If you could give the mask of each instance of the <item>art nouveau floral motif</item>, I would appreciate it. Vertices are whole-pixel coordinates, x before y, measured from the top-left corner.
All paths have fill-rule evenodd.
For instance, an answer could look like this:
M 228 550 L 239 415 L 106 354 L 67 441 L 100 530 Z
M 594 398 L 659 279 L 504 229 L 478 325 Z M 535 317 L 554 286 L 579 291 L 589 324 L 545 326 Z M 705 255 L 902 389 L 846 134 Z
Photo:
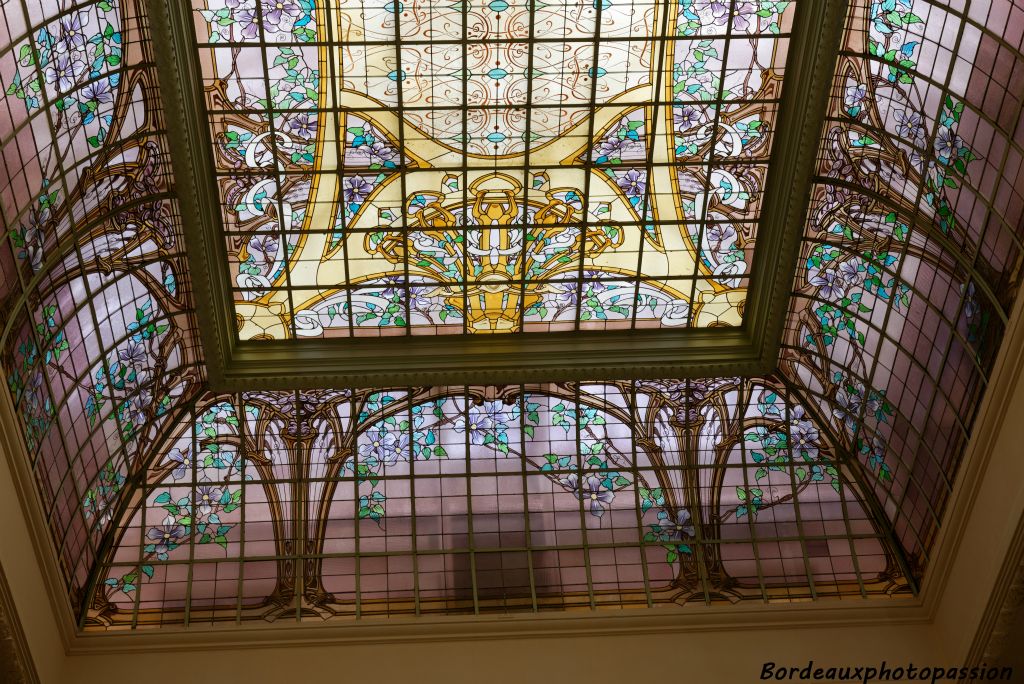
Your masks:
M 819 372 L 832 408 L 827 408 L 851 449 L 882 483 L 893 483 L 893 467 L 887 460 L 887 440 L 895 410 L 886 398 L 885 377 L 876 377 L 874 387 L 865 382 L 878 344 L 875 338 L 879 312 L 886 312 L 890 331 L 898 330 L 909 317 L 916 293 L 900 273 L 930 260 L 924 238 L 912 229 L 904 216 L 922 210 L 938 232 L 949 234 L 957 231 L 948 193 L 963 184 L 970 164 L 979 158 L 957 133 L 964 106 L 950 94 L 941 95 L 939 111 L 925 95 L 918 73 L 927 6 L 908 0 L 876 0 L 868 3 L 866 53 L 877 59 L 842 61 L 838 70 L 843 121 L 827 131 L 825 173 L 840 182 L 871 187 L 878 176 L 897 193 L 886 203 L 841 186 L 824 188 L 809 228 L 821 241 L 806 247 L 801 290 L 815 296 L 808 308 L 815 322 L 802 328 L 802 343 L 810 353 L 847 362 L 826 364 Z M 864 128 L 860 124 L 884 130 L 885 137 Z
M 130 594 L 135 592 L 140 582 L 154 578 L 154 563 L 188 556 L 190 545 L 215 545 L 227 550 L 229 541 L 240 520 L 239 510 L 242 504 L 242 480 L 252 478 L 245 473 L 245 465 L 232 442 L 239 432 L 239 420 L 235 406 L 229 403 L 214 403 L 203 410 L 193 424 L 192 437 L 180 441 L 154 465 L 164 473 L 162 481 L 148 497 L 142 515 L 145 525 L 142 553 L 142 563 L 119 576 L 106 578 L 104 592 L 109 598 L 115 592 Z
M 786 392 L 768 384 L 725 378 L 710 380 L 644 382 L 644 390 L 657 399 L 659 407 L 652 433 L 664 466 L 697 468 L 714 464 L 739 468 L 734 477 L 723 477 L 717 505 L 702 509 L 697 520 L 690 508 L 674 509 L 665 499 L 693 499 L 701 497 L 696 486 L 669 480 L 656 490 L 642 491 L 642 508 L 663 506 L 644 540 L 664 544 L 667 562 L 690 561 L 699 538 L 712 536 L 717 526 L 758 520 L 767 512 L 806 496 L 818 501 L 838 497 L 844 482 L 822 428 L 801 405 L 789 398 Z M 834 493 L 820 491 L 829 486 Z
M 732 544 L 749 544 L 800 501 L 856 506 L 860 492 L 906 486 L 906 467 L 893 451 L 919 428 L 910 415 L 926 402 L 887 383 L 888 344 L 911 351 L 931 334 L 912 327 L 940 309 L 982 373 L 985 361 L 971 356 L 998 316 L 987 288 L 947 269 L 949 250 L 929 242 L 933 234 L 973 249 L 958 199 L 974 182 L 981 151 L 973 149 L 972 106 L 920 76 L 930 16 L 922 0 L 866 0 L 853 11 L 863 22 L 864 43 L 845 46 L 809 224 L 780 378 L 546 385 L 516 388 L 421 388 L 258 393 L 194 400 L 198 382 L 176 210 L 168 195 L 161 138 L 118 123 L 161 126 L 144 113 L 154 83 L 124 65 L 134 41 L 120 38 L 118 2 L 61 7 L 60 18 L 41 21 L 14 51 L 17 85 L 8 93 L 39 125 L 52 114 L 57 146 L 36 145 L 45 158 L 92 159 L 66 174 L 45 159 L 26 176 L 41 179 L 7 228 L 11 260 L 18 263 L 10 324 L 4 331 L 4 369 L 58 543 L 71 594 L 92 627 L 175 620 L 186 583 L 166 581 L 168 568 L 200 556 L 230 564 L 250 553 L 278 557 L 276 576 L 250 617 L 261 619 L 303 585 L 303 615 L 340 609 L 345 599 L 317 593 L 318 565 L 309 562 L 297 583 L 298 561 L 331 555 L 325 517 L 339 501 L 351 518 L 331 521 L 383 536 L 403 529 L 399 502 L 386 486 L 417 468 L 494 464 L 543 484 L 542 493 L 593 535 L 614 533 L 617 546 L 642 549 L 655 601 L 683 601 L 690 594 L 765 598 L 731 576 L 728 560 L 715 556 L 727 530 Z M 284 43 L 270 50 L 282 83 L 267 93 L 232 70 L 231 46 L 265 37 L 307 44 L 316 37 L 314 4 L 300 0 L 224 0 L 204 16 L 216 46 L 226 46 L 224 103 L 290 105 L 272 120 L 231 115 L 222 122 L 215 152 L 235 171 L 266 173 L 251 186 L 235 178 L 228 210 L 239 229 L 239 273 L 273 280 L 294 246 L 276 237 L 289 209 L 292 226 L 305 221 L 306 172 L 315 158 L 317 63 Z M 699 94 L 720 87 L 742 94 L 699 70 L 722 66 L 718 37 L 779 31 L 784 2 L 681 1 L 678 31 L 696 50 L 677 59 L 671 86 L 678 89 L 669 120 L 677 157 L 714 153 L 730 160 L 765 154 L 774 119 L 767 111 L 715 117 Z M 691 238 L 709 271 L 746 259 L 744 211 L 755 202 L 759 179 L 724 168 L 680 186 L 688 211 L 719 214 Z M 553 280 L 530 314 L 549 320 L 577 308 L 597 320 L 629 315 L 630 305 L 682 311 L 687 303 L 660 300 L 642 289 L 638 301 L 596 269 L 586 269 L 582 290 Z M 359 163 L 341 191 L 352 217 L 369 205 L 398 149 L 374 122 L 349 120 L 347 148 Z M 602 133 L 599 158 L 624 196 L 655 183 L 633 156 L 654 125 L 626 113 Z M 418 282 L 406 293 L 384 279 L 369 286 L 368 324 L 406 310 L 462 316 L 438 304 L 437 283 Z M 563 254 L 556 236 L 546 236 L 534 266 L 542 271 Z M 245 523 L 267 522 L 262 550 L 241 547 Z M 479 239 L 473 244 L 481 269 L 500 261 L 502 247 Z M 439 239 L 424 250 L 441 275 L 451 272 Z M 857 460 L 877 479 L 864 488 L 852 484 Z M 899 574 L 879 570 L 882 594 L 898 590 Z M 850 592 L 861 594 L 875 575 L 867 572 Z M 76 241 L 53 240 L 74 223 Z M 866 557 L 886 557 L 880 541 Z M 70 205 L 80 206 L 84 217 L 68 218 Z M 716 273 L 727 283 L 743 270 Z
M 29 111 L 41 108 L 44 96 L 53 103 L 53 116 L 62 134 L 70 137 L 85 132 L 90 146 L 99 147 L 105 139 L 112 121 L 114 92 L 120 80 L 120 73 L 111 73 L 121 66 L 120 1 L 110 0 L 66 14 L 40 29 L 30 42 L 21 45 L 17 50 L 19 68 L 5 94 L 22 100 Z
M 34 272 L 41 268 L 45 254 L 47 223 L 66 197 L 63 184 L 73 184 L 80 170 L 72 168 L 61 183 L 54 183 L 52 177 L 61 174 L 59 149 L 74 150 L 82 156 L 101 147 L 109 134 L 113 123 L 115 97 L 122 78 L 121 6 L 119 0 L 111 0 L 88 7 L 81 7 L 39 28 L 30 39 L 15 48 L 17 68 L 10 76 L 5 92 L 8 97 L 22 101 L 27 115 L 43 114 L 51 120 L 58 146 L 44 146 L 37 162 L 44 176 L 36 189 L 35 204 L 18 224 L 7 231 L 15 245 L 18 258 L 27 261 Z M 44 113 L 44 102 L 49 103 Z
M 644 163 L 648 157 L 648 148 L 645 113 L 642 108 L 629 113 L 607 131 L 593 147 L 591 151 L 591 159 L 598 164 L 617 165 L 627 163 Z
M 777 82 L 772 79 L 774 60 L 782 58 L 770 48 L 771 40 L 729 46 L 733 50 L 750 51 L 750 70 L 723 71 L 724 43 L 714 37 L 729 32 L 768 35 L 778 34 L 783 15 L 791 3 L 770 1 L 730 3 L 699 0 L 681 0 L 677 22 L 679 35 L 709 38 L 677 43 L 672 74 L 674 103 L 670 124 L 673 132 L 676 161 L 687 164 L 676 173 L 677 189 L 689 229 L 689 237 L 703 265 L 720 285 L 737 288 L 748 271 L 755 231 L 746 223 L 758 218 L 756 193 L 765 183 L 763 168 L 733 163 L 763 157 L 770 139 L 776 110 L 771 106 L 749 104 L 749 100 L 768 100 L 777 96 Z M 706 104 L 720 99 L 726 103 L 720 106 Z M 690 166 L 698 160 L 707 166 Z M 714 156 L 717 164 L 708 164 Z
M 541 412 L 541 401 L 527 395 L 519 402 L 485 401 L 479 404 L 450 399 L 414 405 L 407 416 L 393 415 L 372 424 L 358 439 L 358 458 L 349 466 L 374 487 L 389 466 L 415 459 L 451 458 L 468 450 L 471 458 L 526 458 L 532 468 L 547 474 L 553 486 L 575 496 L 592 516 L 599 518 L 605 514 L 619 491 L 631 485 L 632 480 L 617 470 L 616 463 L 627 464 L 627 455 L 617 451 L 604 435 L 605 418 L 596 407 L 582 407 L 562 401 L 550 406 L 550 412 Z M 527 456 L 537 450 L 527 445 L 536 435 L 543 422 L 549 420 L 556 433 L 563 432 L 566 443 L 562 452 Z M 381 521 L 385 518 L 387 498 L 383 492 L 375 490 L 360 499 L 359 516 Z M 573 455 L 577 424 L 583 432 L 579 443 L 583 456 Z
M 696 381 L 663 381 L 638 384 L 591 385 L 577 397 L 570 387 L 560 394 L 507 392 L 504 388 L 466 388 L 467 394 L 424 396 L 430 390 L 315 393 L 260 393 L 247 395 L 246 433 L 250 444 L 264 446 L 253 456 L 264 472 L 284 479 L 289 472 L 301 472 L 301 449 L 281 443 L 309 445 L 331 482 L 352 484 L 348 489 L 309 490 L 334 492 L 334 515 L 351 515 L 365 525 L 368 538 L 403 524 L 403 514 L 394 515 L 391 487 L 410 474 L 476 471 L 483 467 L 548 482 L 556 511 L 579 511 L 580 524 L 594 531 L 618 528 L 626 523 L 639 544 L 658 550 L 666 571 L 684 585 L 699 563 L 722 567 L 712 546 L 697 552 L 703 538 L 714 539 L 720 526 L 757 518 L 821 486 L 834 494 L 815 493 L 814 502 L 839 494 L 843 483 L 822 430 L 800 405 L 786 400 L 786 394 L 773 386 L 727 378 Z M 183 437 L 154 464 L 158 474 L 144 511 L 143 564 L 106 580 L 111 592 L 130 593 L 163 562 L 177 558 L 192 545 L 231 546 L 240 502 L 237 485 L 250 479 L 234 442 L 240 428 L 234 403 L 215 399 L 195 414 L 193 442 Z M 714 466 L 743 469 L 744 488 L 721 482 L 722 491 L 698 506 L 706 494 L 678 479 L 679 469 L 704 470 Z M 289 484 L 270 482 L 263 488 L 273 500 L 289 501 L 297 492 Z M 646 405 L 649 418 L 629 427 L 622 419 Z M 290 427 L 272 416 L 288 414 L 308 416 Z M 293 528 L 282 522 L 276 534 L 290 535 Z M 722 453 L 721 463 L 696 455 Z M 287 537 L 277 540 L 278 548 L 289 548 Z
M 4 303 L 16 321 L 24 310 L 28 317 L 6 341 L 5 372 L 39 476 L 45 505 L 67 511 L 53 521 L 55 534 L 62 539 L 62 567 L 76 594 L 85 582 L 94 553 L 116 516 L 127 484 L 141 466 L 139 457 L 157 438 L 175 402 L 193 386 L 193 359 L 173 318 L 188 307 L 181 299 L 183 277 L 176 209 L 168 194 L 159 114 L 147 98 L 157 91 L 149 59 L 142 48 L 147 29 L 135 9 L 118 0 L 88 3 L 37 2 L 29 17 L 35 24 L 26 40 L 15 44 L 3 86 L 11 102 L 12 127 L 5 154 L 20 150 L 21 167 L 5 186 L 6 235 L 17 272 L 4 263 Z M 130 34 L 121 26 L 124 14 L 133 16 Z
M 279 249 L 279 232 L 289 233 L 303 224 L 310 190 L 310 177 L 294 173 L 311 168 L 315 160 L 318 125 L 319 75 L 317 49 L 302 44 L 316 40 L 316 8 L 313 0 L 290 0 L 281 3 L 258 0 L 216 0 L 197 12 L 208 25 L 208 35 L 200 37 L 214 46 L 223 43 L 271 42 L 266 73 L 238 48 L 213 48 L 226 62 L 216 76 L 221 89 L 211 96 L 211 106 L 216 109 L 279 110 L 277 115 L 229 115 L 213 124 L 220 166 L 226 170 L 267 170 L 266 175 L 240 174 L 225 182 L 222 191 L 234 208 L 225 221 L 238 234 L 232 239 L 237 249 L 236 285 L 246 288 L 242 298 L 258 298 L 284 271 L 287 252 Z M 262 85 L 264 77 L 270 81 L 269 92 Z M 289 239 L 286 250 L 293 248 Z

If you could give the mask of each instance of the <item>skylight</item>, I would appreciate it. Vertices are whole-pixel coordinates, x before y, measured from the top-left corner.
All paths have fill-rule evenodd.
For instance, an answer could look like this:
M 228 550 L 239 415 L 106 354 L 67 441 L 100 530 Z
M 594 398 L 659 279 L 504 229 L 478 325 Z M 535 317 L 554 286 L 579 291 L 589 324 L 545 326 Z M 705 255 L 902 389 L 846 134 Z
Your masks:
M 1024 249 L 1024 149 L 1021 14 L 1009 0 L 849 0 L 691 2 L 520 9 L 505 4 L 361 8 L 337 2 L 232 0 L 211 9 L 171 0 L 9 0 L 2 2 L 0 144 L 6 174 L 0 183 L 0 363 L 24 448 L 9 463 L 53 549 L 38 549 L 49 576 L 62 578 L 80 630 L 338 621 L 383 616 L 782 602 L 904 596 L 929 578 L 943 518 L 1020 283 Z M 452 236 L 466 265 L 491 266 L 491 251 L 470 262 L 471 235 L 489 250 L 520 235 L 520 251 L 493 257 L 535 265 L 541 228 L 552 244 L 575 235 L 583 252 L 565 277 L 414 281 L 428 268 L 404 257 L 415 235 Z M 669 267 L 688 263 L 691 300 L 685 325 L 671 326 L 639 307 L 641 287 L 667 287 Z M 265 274 L 276 309 L 235 320 L 239 274 L 230 272 L 227 254 Z M 724 249 L 704 240 L 729 223 L 748 275 L 691 266 Z M 357 320 L 355 293 L 388 291 L 405 325 Z M 529 321 L 530 296 L 552 298 L 578 307 L 569 319 Z M 715 321 L 698 285 L 740 278 Z M 332 327 L 309 301 L 342 292 L 344 323 Z M 543 107 L 544 99 L 567 97 L 572 72 L 589 83 L 590 98 Z M 344 190 L 356 175 L 373 188 L 347 219 Z M 411 315 L 419 297 L 462 316 L 441 322 Z M 748 184 L 748 205 L 732 206 L 716 171 Z M 518 322 L 520 334 L 464 334 L 471 320 L 488 324 Z M 631 170 L 647 175 L 636 205 L 614 179 Z M 629 315 L 582 318 L 590 301 L 633 307 Z M 590 16 L 601 31 L 564 36 L 565 22 Z M 572 49 L 585 60 L 546 83 L 539 75 L 569 63 Z M 691 133 L 707 139 L 679 160 L 676 149 Z M 459 62 L 450 74 L 434 49 L 447 45 Z M 396 208 L 401 224 L 380 228 L 381 210 Z M 444 104 L 444 79 L 468 98 Z M 419 94 L 416 75 L 430 74 L 436 87 Z M 502 59 L 461 68 L 477 52 Z M 482 40 L 487 25 L 514 38 Z M 633 293 L 611 303 L 616 283 Z M 599 198 L 611 219 L 592 216 Z M 300 332 L 344 339 L 296 339 Z M 492 184 L 516 182 L 511 196 Z M 699 58 L 708 72 L 686 71 Z
M 302 0 L 195 0 L 195 24 L 219 194 L 227 268 L 240 340 L 738 326 L 742 323 L 780 94 L 794 2 L 730 3 L 696 0 L 673 3 L 580 0 L 557 5 L 498 0 L 487 3 L 340 0 L 315 6 Z

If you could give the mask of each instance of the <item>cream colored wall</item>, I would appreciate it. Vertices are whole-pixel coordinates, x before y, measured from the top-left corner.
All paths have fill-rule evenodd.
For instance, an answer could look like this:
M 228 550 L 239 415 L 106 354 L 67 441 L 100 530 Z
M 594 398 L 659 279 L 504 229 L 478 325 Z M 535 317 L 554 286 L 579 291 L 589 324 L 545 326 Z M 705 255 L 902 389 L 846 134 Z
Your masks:
M 351 683 L 468 684 L 543 684 L 553 682 L 589 684 L 649 682 L 665 676 L 665 681 L 698 684 L 757 682 L 763 659 L 782 660 L 805 665 L 808 657 L 839 663 L 868 661 L 876 657 L 923 659 L 928 649 L 923 629 L 868 627 L 857 629 L 819 629 L 779 632 L 769 630 L 676 635 L 524 640 L 341 647 L 295 648 L 272 650 L 68 658 L 63 681 L 79 683 L 142 682 L 282 682 L 300 684 L 323 682 Z
M 0 563 L 5 573 L 12 592 L 17 614 L 33 654 L 40 679 L 45 683 L 65 681 L 62 673 L 65 661 L 64 650 L 31 539 L 25 513 L 21 505 L 9 464 L 7 442 L 8 434 L 0 434 Z M 2 419 L 10 413 L 9 394 L 0 390 L 0 430 L 4 430 L 9 422 Z
M 986 396 L 986 411 L 1005 412 L 1005 418 L 988 430 L 975 429 L 975 442 L 988 438 L 993 441 L 990 459 L 983 471 L 972 464 L 958 483 L 959 490 L 969 491 L 972 479 L 981 478 L 969 517 L 965 519 L 962 530 L 946 529 L 944 535 L 960 538 L 946 589 L 935 616 L 935 642 L 945 644 L 949 652 L 960 653 L 970 649 L 977 625 L 981 622 L 994 581 L 1002 566 L 1015 534 L 1024 526 L 1024 380 L 1018 359 L 1016 380 L 1004 397 Z M 1014 317 L 1016 330 L 1012 340 L 1008 338 L 1007 345 L 1019 354 L 1024 330 L 1019 300 Z M 983 456 L 986 449 L 978 448 L 972 456 Z M 1024 635 L 1020 636 L 1017 647 L 1024 650 Z M 957 505 L 966 505 L 962 495 L 957 501 Z M 979 423 L 987 417 L 982 414 Z
M 1020 299 L 995 377 L 979 419 L 958 490 L 969 491 L 976 484 L 979 461 L 988 461 L 973 502 L 959 494 L 951 507 L 943 535 L 960 539 L 959 547 L 939 541 L 942 550 L 931 569 L 922 607 L 865 608 L 852 601 L 838 602 L 839 610 L 822 603 L 778 609 L 693 607 L 676 618 L 631 623 L 637 629 L 667 629 L 672 621 L 679 630 L 600 636 L 580 631 L 630 623 L 630 619 L 583 620 L 573 616 L 552 616 L 554 620 L 575 625 L 574 636 L 500 637 L 503 622 L 452 620 L 419 631 L 422 639 L 456 624 L 487 638 L 428 642 L 286 645 L 297 634 L 308 640 L 369 635 L 358 627 L 337 631 L 318 626 L 274 631 L 279 646 L 256 642 L 272 635 L 266 631 L 230 632 L 233 644 L 217 646 L 214 636 L 192 633 L 182 637 L 162 634 L 95 636 L 72 643 L 73 651 L 114 646 L 121 652 L 92 655 L 66 655 L 33 550 L 26 518 L 19 506 L 6 458 L 0 458 L 0 555 L 43 684 L 202 682 L 397 682 L 410 679 L 416 684 L 472 682 L 544 684 L 547 680 L 593 683 L 646 680 L 663 676 L 687 682 L 758 682 L 764 660 L 803 666 L 810 657 L 823 664 L 915 663 L 950 666 L 962 663 L 970 650 L 1013 536 L 1024 512 L 1024 453 L 1018 428 L 1024 424 L 1024 383 L 1019 382 L 1024 349 Z M 542 626 L 552 620 L 516 619 L 510 624 Z M 0 414 L 0 425 L 11 419 L 6 398 Z

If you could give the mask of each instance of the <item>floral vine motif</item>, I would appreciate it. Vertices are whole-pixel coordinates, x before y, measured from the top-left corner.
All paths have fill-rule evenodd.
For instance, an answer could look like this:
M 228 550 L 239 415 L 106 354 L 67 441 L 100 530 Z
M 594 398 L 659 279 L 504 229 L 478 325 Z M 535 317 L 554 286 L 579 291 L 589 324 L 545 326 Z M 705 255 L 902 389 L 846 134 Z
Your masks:
M 40 351 L 36 341 L 30 334 L 25 334 L 18 343 L 8 367 L 7 383 L 21 419 L 27 448 L 34 451 L 49 429 L 54 415 L 53 403 L 45 383 L 43 367 L 39 365 Z M 56 326 L 51 323 L 51 319 L 44 318 L 43 322 L 48 334 L 52 334 Z M 60 350 L 55 350 L 56 357 L 60 356 Z
M 29 211 L 27 223 L 20 223 L 17 228 L 9 229 L 9 236 L 16 250 L 15 255 L 19 260 L 27 261 L 34 272 L 38 272 L 42 265 L 44 256 L 45 226 L 50 220 L 54 208 L 61 202 L 60 190 L 50 190 L 50 179 L 44 178 L 41 182 L 36 201 Z
M 705 35 L 722 35 L 729 31 L 738 34 L 780 33 L 778 22 L 779 17 L 789 4 L 791 0 L 740 0 L 734 3 L 727 0 L 680 0 L 679 34 L 684 36 Z
M 689 324 L 689 302 L 643 283 L 638 287 L 633 283 L 610 279 L 616 277 L 602 271 L 586 270 L 583 283 L 567 282 L 552 282 L 538 288 L 539 299 L 525 310 L 526 321 L 549 320 L 572 320 L 577 319 L 582 322 L 592 321 L 629 320 L 635 312 L 639 316 L 648 310 L 652 317 L 660 318 L 662 324 L 670 327 Z
M 726 494 L 722 495 L 721 506 L 710 520 L 755 518 L 763 511 L 786 501 L 808 488 L 827 485 L 839 493 L 842 485 L 841 476 L 822 441 L 822 432 L 803 406 L 786 399 L 773 387 L 757 384 L 750 385 L 739 378 L 719 378 L 711 380 L 653 381 L 638 383 L 638 389 L 660 398 L 663 421 L 655 425 L 654 439 L 666 449 L 690 451 L 694 447 L 677 445 L 677 440 L 711 441 L 719 449 L 731 446 L 745 465 L 753 464 L 740 485 L 730 489 L 736 505 L 726 504 Z M 658 506 L 658 524 L 649 527 L 645 540 L 664 542 L 670 563 L 692 552 L 695 531 L 688 509 L 667 506 L 663 490 L 639 489 L 642 511 Z M 728 408 L 713 399 L 734 388 L 741 391 L 740 407 Z
M 364 167 L 370 170 L 394 171 L 398 168 L 399 163 L 404 163 L 394 144 L 371 123 L 354 115 L 348 114 L 345 143 L 345 167 L 350 168 L 359 168 Z
M 594 163 L 616 165 L 632 162 L 645 162 L 647 158 L 646 120 L 643 109 L 638 109 L 626 115 L 595 144 L 591 152 L 591 158 Z
M 135 308 L 135 319 L 123 329 L 127 337 L 106 359 L 95 372 L 86 403 L 86 414 L 91 425 L 97 420 L 108 400 L 114 400 L 114 410 L 107 416 L 107 420 L 116 420 L 126 441 L 131 442 L 138 437 L 140 429 L 148 423 L 150 418 L 163 415 L 169 408 L 172 400 L 168 393 L 159 390 L 164 384 L 153 375 L 154 370 L 162 365 L 159 360 L 165 357 L 163 345 L 171 325 L 154 309 L 152 299 L 147 299 Z
M 910 237 L 911 228 L 902 216 L 914 210 L 932 214 L 934 226 L 946 234 L 958 229 L 947 193 L 960 187 L 977 156 L 956 133 L 965 105 L 946 93 L 937 119 L 933 119 L 916 74 L 920 46 L 920 25 L 926 21 L 914 12 L 911 0 L 871 0 L 865 22 L 868 54 L 876 59 L 850 60 L 842 67 L 842 113 L 850 123 L 836 124 L 827 135 L 830 156 L 825 166 L 827 176 L 846 182 L 870 184 L 874 176 L 895 188 L 923 188 L 921 209 L 910 206 L 911 198 L 892 197 L 893 202 L 907 205 L 897 210 L 838 185 L 827 187 L 812 219 L 824 241 L 811 247 L 806 254 L 804 291 L 815 297 L 810 307 L 814 323 L 803 328 L 802 343 L 809 352 L 827 358 L 851 358 L 852 368 L 824 368 L 822 379 L 835 406 L 831 412 L 850 448 L 881 482 L 892 482 L 893 474 L 885 459 L 889 420 L 895 411 L 882 390 L 867 386 L 859 376 L 868 373 L 864 365 L 876 312 L 887 307 L 896 320 L 909 314 L 913 292 L 898 276 L 906 258 L 919 258 L 919 247 Z
M 773 483 L 772 473 L 781 473 L 781 482 L 789 484 L 788 491 L 798 491 L 810 485 L 830 485 L 837 493 L 841 493 L 841 479 L 837 468 L 823 452 L 819 427 L 809 418 L 804 407 L 798 404 L 787 405 L 773 389 L 763 389 L 758 394 L 756 407 L 761 419 L 758 425 L 744 431 L 743 436 L 747 458 L 758 466 L 753 476 L 753 483 L 734 487 L 737 503 L 731 514 L 737 519 L 747 516 L 755 517 L 761 510 L 773 506 L 781 500 Z
M 720 41 L 708 36 L 719 36 L 729 31 L 740 34 L 771 34 L 780 32 L 779 22 L 790 3 L 769 1 L 728 3 L 715 0 L 679 0 L 677 34 L 695 39 L 678 43 L 673 59 L 672 82 L 674 104 L 670 124 L 674 137 L 675 158 L 680 162 L 707 161 L 713 152 L 718 158 L 748 161 L 764 154 L 774 113 L 771 109 L 753 107 L 746 101 L 772 97 L 773 74 L 770 55 L 754 48 L 749 71 L 732 73 L 723 68 Z M 675 180 L 688 225 L 689 238 L 704 267 L 720 285 L 731 288 L 740 287 L 748 270 L 748 253 L 754 238 L 739 227 L 737 221 L 749 220 L 751 199 L 764 182 L 763 172 L 756 168 L 713 168 L 708 175 L 691 166 L 681 166 Z M 707 105 L 721 98 L 727 102 L 723 107 Z
M 633 486 L 633 480 L 621 470 L 628 466 L 628 456 L 619 452 L 602 431 L 608 420 L 596 407 L 557 402 L 541 417 L 542 398 L 527 395 L 521 401 L 511 405 L 495 400 L 465 403 L 449 398 L 414 404 L 407 414 L 390 415 L 369 423 L 358 435 L 355 459 L 346 466 L 366 488 L 359 498 L 358 516 L 385 525 L 387 510 L 387 495 L 377 488 L 388 469 L 409 461 L 448 458 L 453 451 L 468 452 L 474 457 L 525 458 L 538 472 L 546 474 L 554 486 L 575 496 L 590 515 L 599 520 L 611 509 L 618 493 Z M 537 457 L 527 457 L 528 450 L 518 440 L 533 441 L 541 426 L 561 427 L 568 438 L 580 433 L 578 455 L 572 438 L 572 453 L 547 453 Z M 395 403 L 398 399 L 382 392 L 368 396 L 367 409 L 361 415 L 366 417 Z
M 259 40 L 261 33 L 269 42 L 275 42 L 282 37 L 301 42 L 311 42 L 316 40 L 316 27 L 314 19 L 316 6 L 315 0 L 221 0 L 209 3 L 210 8 L 220 3 L 220 8 L 200 10 L 200 15 L 211 25 L 210 43 Z
M 43 108 L 44 98 L 51 103 L 50 115 L 57 136 L 84 157 L 90 151 L 102 147 L 111 130 L 122 65 L 121 9 L 119 0 L 110 0 L 85 8 L 80 8 L 45 25 L 16 49 L 16 69 L 5 92 L 8 96 L 22 101 L 28 114 Z M 33 207 L 27 213 L 28 220 L 9 231 L 18 259 L 28 262 L 33 271 L 38 271 L 43 265 L 46 228 L 64 199 L 60 189 L 51 187 L 51 176 L 59 171 L 57 163 L 57 147 L 42 150 L 38 163 L 43 174 Z M 71 172 L 62 180 L 71 183 L 77 172 Z
M 272 177 L 243 174 L 223 181 L 222 194 L 232 205 L 240 236 L 236 242 L 238 261 L 236 280 L 248 300 L 260 297 L 284 272 L 285 260 L 295 247 L 291 239 L 282 246 L 276 236 L 302 224 L 308 206 L 311 178 L 296 172 L 310 169 L 315 162 L 320 82 L 317 48 L 304 45 L 317 39 L 314 0 L 216 0 L 199 12 L 209 28 L 208 40 L 211 44 L 268 41 L 268 93 L 252 89 L 251 80 L 242 77 L 241 50 L 232 51 L 232 64 L 220 73 L 220 90 L 211 94 L 211 109 L 277 110 L 271 130 L 248 117 L 228 116 L 213 123 L 220 161 L 230 169 L 271 169 Z M 291 41 L 300 45 L 280 45 L 280 41 Z
M 113 507 L 126 481 L 126 469 L 116 467 L 113 461 L 108 461 L 102 468 L 93 485 L 83 496 L 82 506 L 87 520 L 94 519 L 98 527 L 104 527 L 111 521 L 113 514 Z
M 170 469 L 164 483 L 164 490 L 152 494 L 143 510 L 148 524 L 144 537 L 142 562 L 118 577 L 108 577 L 104 581 L 108 596 L 115 592 L 130 594 L 136 590 L 140 582 L 154 577 L 156 563 L 169 560 L 190 543 L 201 545 L 215 545 L 227 550 L 231 532 L 238 524 L 236 512 L 242 505 L 241 481 L 251 479 L 233 445 L 223 438 L 238 435 L 239 420 L 234 405 L 221 402 L 210 405 L 196 418 L 191 431 L 199 450 L 194 453 L 191 444 L 174 447 L 167 454 L 162 464 Z
M 925 201 L 937 210 L 942 231 L 950 232 L 954 221 L 951 208 L 944 194 L 946 189 L 959 187 L 963 181 L 969 164 L 979 158 L 956 133 L 965 106 L 949 94 L 945 95 L 935 130 L 934 147 L 926 170 L 924 164 L 925 156 L 920 148 L 924 146 L 928 128 L 933 124 L 928 119 L 922 95 L 915 89 L 917 57 L 921 43 L 915 37 L 912 27 L 925 23 L 913 10 L 910 0 L 871 0 L 868 52 L 882 61 L 884 81 L 876 90 L 885 90 L 894 101 L 889 107 L 896 126 L 887 120 L 884 126 L 901 138 L 915 145 L 915 149 L 904 153 L 913 168 L 924 175 Z M 877 96 L 863 83 L 847 88 L 847 114 L 854 119 L 864 119 L 870 112 L 865 102 Z M 861 146 L 877 144 L 873 139 L 862 137 Z
M 39 30 L 29 42 L 23 44 L 17 49 L 18 69 L 6 91 L 7 95 L 22 100 L 29 111 L 41 108 L 44 86 L 47 97 L 53 102 L 55 125 L 75 137 L 83 130 L 91 148 L 99 148 L 107 136 L 112 121 L 114 94 L 120 79 L 120 74 L 110 72 L 121 65 L 122 53 L 120 26 L 120 4 L 118 0 L 107 0 L 85 9 L 80 9 L 64 16 Z M 42 72 L 43 82 L 36 74 Z

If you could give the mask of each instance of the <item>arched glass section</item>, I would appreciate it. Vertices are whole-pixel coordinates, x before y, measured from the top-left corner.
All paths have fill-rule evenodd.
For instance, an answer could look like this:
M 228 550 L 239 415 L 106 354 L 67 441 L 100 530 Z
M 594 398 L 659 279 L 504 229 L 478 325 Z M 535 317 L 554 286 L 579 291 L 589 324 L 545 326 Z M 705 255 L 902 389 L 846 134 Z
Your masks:
M 197 402 L 147 468 L 144 485 L 119 517 L 117 542 L 97 588 L 87 624 L 114 627 L 247 620 L 328 620 L 386 615 L 536 611 L 765 600 L 786 601 L 838 595 L 887 596 L 906 590 L 898 565 L 819 426 L 778 382 L 726 379 L 524 387 L 263 393 L 210 397 Z
M 806 227 L 780 369 L 834 427 L 836 436 L 852 459 L 859 462 L 917 575 L 923 572 L 934 537 L 1019 285 L 1022 236 L 1020 113 L 1024 88 L 1013 74 L 1021 66 L 1020 3 L 1006 1 L 949 3 L 897 0 L 893 2 L 852 3 L 844 46 L 838 58 L 829 116 L 823 131 L 816 187 Z

